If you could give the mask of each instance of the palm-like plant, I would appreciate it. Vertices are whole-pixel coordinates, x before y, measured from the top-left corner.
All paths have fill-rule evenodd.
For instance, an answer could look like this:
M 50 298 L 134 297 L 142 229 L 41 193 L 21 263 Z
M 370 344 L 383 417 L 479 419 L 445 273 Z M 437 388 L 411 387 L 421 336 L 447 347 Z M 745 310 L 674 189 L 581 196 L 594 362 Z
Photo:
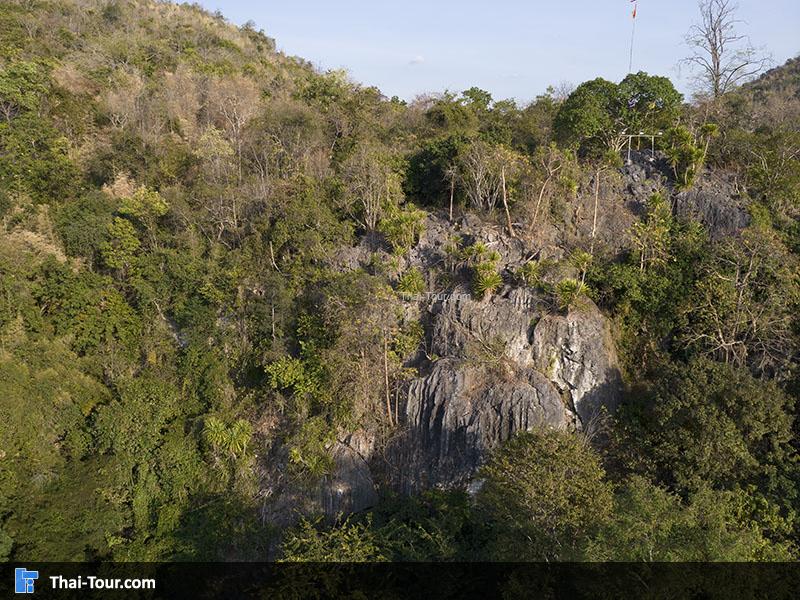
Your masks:
M 516 270 L 516 274 L 517 278 L 527 285 L 537 286 L 541 283 L 543 267 L 540 261 L 530 260 Z
M 588 287 L 582 282 L 571 278 L 567 278 L 559 282 L 555 288 L 555 297 L 559 310 L 567 310 L 572 307 L 579 305 L 581 297 L 586 294 Z
M 412 268 L 403 275 L 400 278 L 397 285 L 397 290 L 404 294 L 420 294 L 425 291 L 426 285 L 424 277 L 418 268 Z
M 203 431 L 203 435 L 205 439 L 215 452 L 227 455 L 234 459 L 246 453 L 250 441 L 252 436 L 252 428 L 249 422 L 243 419 L 237 420 L 233 425 L 229 427 L 218 417 L 211 416 L 206 419 Z
M 473 282 L 473 292 L 480 298 L 484 297 L 487 293 L 491 293 L 497 290 L 503 284 L 503 280 L 501 276 L 497 271 L 494 262 L 486 262 L 476 265 Z
M 244 454 L 246 451 L 252 436 L 252 428 L 249 422 L 243 419 L 238 419 L 228 431 L 226 443 L 228 453 L 234 458 Z
M 222 420 L 214 416 L 210 416 L 205 421 L 203 432 L 203 436 L 208 444 L 215 449 L 221 448 L 225 445 L 227 437 L 227 428 Z

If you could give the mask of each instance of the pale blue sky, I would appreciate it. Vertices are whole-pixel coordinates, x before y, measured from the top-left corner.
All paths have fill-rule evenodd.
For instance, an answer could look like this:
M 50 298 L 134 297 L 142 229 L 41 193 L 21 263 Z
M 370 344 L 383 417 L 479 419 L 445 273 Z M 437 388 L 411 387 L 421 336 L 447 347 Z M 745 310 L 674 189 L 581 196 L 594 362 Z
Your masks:
M 219 10 L 237 25 L 251 20 L 273 38 L 281 51 L 307 59 L 323 69 L 346 68 L 355 80 L 379 87 L 384 94 L 409 99 L 420 93 L 449 90 L 460 91 L 476 85 L 490 91 L 495 98 L 531 99 L 551 85 L 564 81 L 576 83 L 599 76 L 618 81 L 627 73 L 631 26 L 631 4 L 629 0 L 516 1 L 504 0 L 483 1 L 465 0 L 384 2 L 359 0 L 295 1 L 200 0 L 200 4 L 212 11 Z M 682 37 L 698 14 L 696 0 L 639 0 L 633 69 L 671 77 L 682 91 L 688 90 L 686 74 L 679 78 L 675 65 L 687 51 Z M 765 46 L 778 64 L 800 53 L 800 0 L 740 0 L 739 17 L 746 22 L 740 26 L 756 46 Z

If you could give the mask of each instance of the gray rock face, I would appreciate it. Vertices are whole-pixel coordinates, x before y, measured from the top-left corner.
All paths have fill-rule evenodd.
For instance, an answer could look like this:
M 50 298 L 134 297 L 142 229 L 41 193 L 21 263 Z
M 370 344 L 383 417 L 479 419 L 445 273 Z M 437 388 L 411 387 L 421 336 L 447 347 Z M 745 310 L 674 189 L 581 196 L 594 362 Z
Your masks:
M 678 193 L 674 196 L 674 210 L 677 215 L 698 220 L 706 227 L 711 238 L 715 240 L 738 233 L 742 229 L 749 225 L 750 217 L 743 202 L 732 183 L 722 176 L 708 174 L 700 180 L 689 190 Z
M 429 309 L 432 319 L 430 342 L 431 353 L 443 357 L 453 356 L 462 357 L 483 346 L 499 345 L 503 347 L 506 356 L 520 365 L 531 364 L 530 339 L 533 329 L 533 319 L 538 315 L 537 306 L 540 302 L 529 289 L 513 288 L 489 299 L 477 301 L 465 290 L 461 290 L 436 303 Z
M 567 315 L 550 314 L 540 308 L 541 299 L 527 288 L 507 289 L 503 295 L 480 301 L 465 295 L 456 295 L 434 304 L 430 309 L 431 350 L 439 357 L 427 374 L 411 382 L 407 398 L 405 435 L 394 443 L 397 454 L 395 480 L 404 491 L 439 485 L 464 483 L 472 476 L 490 451 L 516 433 L 541 426 L 560 428 L 588 426 L 602 407 L 614 410 L 621 390 L 621 380 L 607 320 L 589 300 L 581 310 L 573 310 Z
M 345 440 L 336 442 L 332 450 L 335 467 L 333 473 L 321 481 L 320 496 L 321 507 L 326 515 L 348 514 L 366 509 L 374 505 L 377 501 L 376 487 L 366 458 L 372 453 L 372 441 L 362 430 L 351 435 Z
M 555 387 L 536 371 L 511 369 L 493 373 L 491 368 L 455 359 L 443 359 L 436 362 L 430 374 L 411 383 L 407 408 L 407 437 L 401 442 L 405 453 L 401 460 L 400 484 L 406 491 L 443 484 L 464 482 L 483 461 L 487 453 L 517 432 L 540 426 L 566 427 L 568 422 L 565 408 Z
M 600 414 L 602 406 L 609 412 L 615 411 L 622 384 L 616 354 L 607 322 L 595 305 L 587 301 L 586 306 L 570 311 L 567 315 L 548 314 L 537 323 L 533 336 L 533 351 L 536 367 L 548 377 L 562 393 L 568 394 L 571 406 L 577 414 L 581 425 L 586 428 L 595 416 Z

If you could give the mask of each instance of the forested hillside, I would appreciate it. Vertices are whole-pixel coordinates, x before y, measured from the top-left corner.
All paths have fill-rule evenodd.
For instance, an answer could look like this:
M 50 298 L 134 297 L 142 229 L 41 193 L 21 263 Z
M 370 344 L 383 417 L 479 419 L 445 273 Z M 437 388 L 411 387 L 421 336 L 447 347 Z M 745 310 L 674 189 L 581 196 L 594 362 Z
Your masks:
M 5 0 L 0 9 L 0 560 L 789 560 L 798 558 L 800 523 L 797 402 L 800 397 L 800 88 L 797 59 L 715 99 L 690 104 L 667 78 L 639 72 L 613 83 L 600 78 L 520 104 L 475 88 L 403 101 L 276 51 L 275 42 L 252 26 L 237 27 L 196 7 L 149 0 Z M 629 143 L 627 133 L 653 134 Z

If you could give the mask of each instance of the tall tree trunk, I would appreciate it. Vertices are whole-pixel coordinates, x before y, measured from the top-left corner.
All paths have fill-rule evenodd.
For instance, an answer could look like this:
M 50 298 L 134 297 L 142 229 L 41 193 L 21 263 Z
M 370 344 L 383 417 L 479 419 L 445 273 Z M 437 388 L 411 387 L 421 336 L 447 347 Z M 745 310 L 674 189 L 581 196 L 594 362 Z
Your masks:
M 537 220 L 540 207 L 546 188 L 550 180 L 550 174 L 545 179 L 540 189 L 538 196 L 530 229 L 532 230 L 535 225 Z
M 599 188 L 601 169 L 598 167 L 596 171 L 595 184 L 594 204 L 593 221 L 591 233 L 591 237 L 590 254 L 594 255 L 594 248 L 596 233 L 597 220 L 599 196 Z
M 390 427 L 394 425 L 392 414 L 391 399 L 389 383 L 388 354 L 388 342 L 385 329 L 383 333 L 384 357 L 384 373 L 385 395 L 385 399 L 388 419 Z
M 501 171 L 502 191 L 502 196 L 503 204 L 507 221 L 507 225 L 510 237 L 515 237 L 511 220 L 510 213 L 507 201 L 506 181 L 505 174 L 505 168 L 503 167 Z
M 453 209 L 454 195 L 455 179 L 455 175 L 451 175 L 450 180 L 451 184 L 450 189 L 449 215 L 449 221 L 452 222 L 453 218 Z

